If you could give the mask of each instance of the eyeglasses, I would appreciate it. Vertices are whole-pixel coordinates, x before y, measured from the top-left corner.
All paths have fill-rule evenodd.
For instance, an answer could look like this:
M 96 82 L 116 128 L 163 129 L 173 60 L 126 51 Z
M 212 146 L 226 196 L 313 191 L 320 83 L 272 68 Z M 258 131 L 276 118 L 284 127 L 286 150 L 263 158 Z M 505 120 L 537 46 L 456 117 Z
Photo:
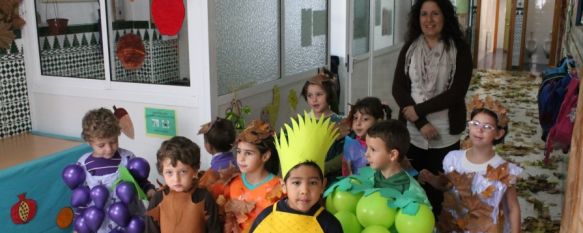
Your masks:
M 497 127 L 487 123 L 482 123 L 478 121 L 472 120 L 470 121 L 467 122 L 467 123 L 470 128 L 476 128 L 476 129 L 480 128 L 484 130 L 485 131 L 492 131 L 496 129 Z

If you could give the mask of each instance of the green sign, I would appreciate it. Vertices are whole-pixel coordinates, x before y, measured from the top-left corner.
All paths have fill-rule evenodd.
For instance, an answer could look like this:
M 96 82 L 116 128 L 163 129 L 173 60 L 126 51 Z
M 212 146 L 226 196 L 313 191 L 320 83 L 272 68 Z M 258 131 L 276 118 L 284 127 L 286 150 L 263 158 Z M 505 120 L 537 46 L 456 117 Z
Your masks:
M 145 112 L 146 132 L 149 135 L 157 136 L 170 137 L 176 136 L 176 123 L 175 110 L 162 109 L 150 108 L 145 108 Z

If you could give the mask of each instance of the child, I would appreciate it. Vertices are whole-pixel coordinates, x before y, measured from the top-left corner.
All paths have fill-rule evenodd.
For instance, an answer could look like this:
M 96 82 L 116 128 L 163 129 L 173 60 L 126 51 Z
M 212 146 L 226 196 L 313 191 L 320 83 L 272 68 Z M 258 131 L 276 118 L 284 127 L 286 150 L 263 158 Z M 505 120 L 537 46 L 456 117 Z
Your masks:
M 292 119 L 294 129 L 286 125 L 286 136 L 282 131 L 276 142 L 276 146 L 281 159 L 282 174 L 284 177 L 281 183 L 283 191 L 287 194 L 287 198 L 281 200 L 261 212 L 251 227 L 251 232 L 331 232 L 338 233 L 343 231 L 339 222 L 330 212 L 321 207 L 320 200 L 326 183 L 322 169 L 325 160 L 326 150 L 334 141 L 338 134 L 329 119 L 317 119 L 305 113 L 305 117 L 299 116 L 297 122 Z
M 367 150 L 365 155 L 371 169 L 375 170 L 374 177 L 374 188 L 391 188 L 395 189 L 401 193 L 410 190 L 417 192 L 420 196 L 424 197 L 424 203 L 430 205 L 424 192 L 422 187 L 405 171 L 401 165 L 405 159 L 405 156 L 408 150 L 410 137 L 406 126 L 401 122 L 397 120 L 380 121 L 368 129 L 366 140 Z
M 231 151 L 236 135 L 235 129 L 231 121 L 218 117 L 214 122 L 210 122 L 202 126 L 198 133 L 204 135 L 204 146 L 207 152 L 213 155 L 209 170 L 217 171 L 231 167 L 236 167 L 236 160 Z
M 232 179 L 228 184 L 223 195 L 218 197 L 218 201 L 226 200 L 223 206 L 225 213 L 225 228 L 226 232 L 248 232 L 251 225 L 258 214 L 266 207 L 271 205 L 281 198 L 281 189 L 279 180 L 276 175 L 279 171 L 279 159 L 274 144 L 273 132 L 269 124 L 260 120 L 254 120 L 244 131 L 240 133 L 236 142 L 237 164 L 241 173 Z
M 193 142 L 187 138 L 180 136 L 176 136 L 163 142 L 157 153 L 157 161 L 156 165 L 159 173 L 163 176 L 165 184 L 153 197 L 149 202 L 146 228 L 146 232 L 214 232 L 221 233 L 223 224 L 219 219 L 218 207 L 214 199 L 209 192 L 205 189 L 198 188 L 195 181 L 200 164 L 200 148 Z
M 338 110 L 339 98 L 340 90 L 337 76 L 332 73 L 325 68 L 320 68 L 316 76 L 313 77 L 304 84 L 301 94 L 304 98 L 317 118 L 324 116 L 330 118 L 331 122 L 335 123 L 342 128 L 346 128 L 345 132 L 341 132 L 342 135 L 338 141 L 335 141 L 329 149 L 326 158 L 326 163 L 325 167 L 327 180 L 334 181 L 336 177 L 341 176 L 342 160 L 342 156 L 341 155 L 343 147 L 343 136 L 347 134 L 348 130 L 348 126 L 344 127 L 345 125 L 342 121 L 343 117 L 337 114 Z
M 419 177 L 420 181 L 425 181 L 438 189 L 446 191 L 444 195 L 443 210 L 440 215 L 439 226 L 441 232 L 461 231 L 466 232 L 520 232 L 520 210 L 515 187 L 516 177 L 522 172 L 522 168 L 506 161 L 495 153 L 493 145 L 502 141 L 507 132 L 508 124 L 507 110 L 498 102 L 489 97 L 483 100 L 474 95 L 472 102 L 467 106 L 471 113 L 468 123 L 470 148 L 466 150 L 458 150 L 449 152 L 443 162 L 444 174 L 436 175 L 426 170 L 422 170 Z
M 359 174 L 359 169 L 367 165 L 367 161 L 364 155 L 366 150 L 366 145 L 365 141 L 367 130 L 379 120 L 385 119 L 389 119 L 392 111 L 387 105 L 381 103 L 379 99 L 375 97 L 366 97 L 359 100 L 352 106 L 347 119 L 348 123 L 351 127 L 352 133 L 348 136 L 346 136 L 344 142 L 342 175 L 347 176 L 353 174 Z
M 332 122 L 336 123 L 342 119 L 342 117 L 336 114 L 338 112 L 339 92 L 340 92 L 339 87 L 338 78 L 332 73 L 325 68 L 320 68 L 316 76 L 313 77 L 304 84 L 301 94 L 305 101 L 306 101 L 317 118 L 323 117 L 331 117 Z
M 85 184 L 91 189 L 99 185 L 105 185 L 110 190 L 109 199 L 103 207 L 102 206 L 105 217 L 98 231 L 99 233 L 104 232 L 108 232 L 112 229 L 120 227 L 106 214 L 109 207 L 114 201 L 119 199 L 115 193 L 114 182 L 120 179 L 119 167 L 125 167 L 130 159 L 136 157 L 133 153 L 125 149 L 119 148 L 118 140 L 121 130 L 119 123 L 112 111 L 104 108 L 98 108 L 90 111 L 86 113 L 82 120 L 82 138 L 92 147 L 93 151 L 85 154 L 79 158 L 78 164 L 85 169 L 86 177 Z M 143 215 L 145 211 L 144 205 L 137 197 L 127 206 L 131 215 Z M 142 179 L 139 185 L 147 194 L 149 198 L 155 193 L 154 186 L 145 179 Z
M 338 191 L 349 192 L 355 195 L 362 195 L 362 193 L 369 193 L 367 195 L 378 192 L 384 199 L 393 200 L 387 202 L 389 207 L 409 216 L 416 216 L 421 210 L 422 206 L 425 210 L 422 211 L 430 215 L 430 221 L 425 221 L 425 223 L 420 223 L 425 226 L 417 230 L 422 230 L 419 232 L 433 232 L 433 219 L 431 212 L 431 205 L 423 189 L 416 180 L 405 171 L 401 164 L 405 159 L 405 155 L 408 151 L 410 135 L 405 125 L 401 122 L 397 120 L 383 120 L 377 122 L 368 129 L 366 139 L 367 150 L 365 155 L 370 167 L 364 167 L 360 169 L 360 174 L 348 176 L 329 187 L 325 192 L 326 198 L 334 198 L 332 194 Z M 392 215 L 393 219 L 388 216 L 383 217 L 376 220 L 359 219 L 359 223 L 365 224 L 383 225 L 389 228 L 390 232 L 404 231 L 403 229 L 399 230 L 397 224 L 395 224 L 396 218 Z M 369 214 L 378 210 L 370 210 L 366 205 L 360 206 L 360 204 L 356 206 L 356 214 L 369 212 Z M 386 205 L 382 201 L 378 205 Z

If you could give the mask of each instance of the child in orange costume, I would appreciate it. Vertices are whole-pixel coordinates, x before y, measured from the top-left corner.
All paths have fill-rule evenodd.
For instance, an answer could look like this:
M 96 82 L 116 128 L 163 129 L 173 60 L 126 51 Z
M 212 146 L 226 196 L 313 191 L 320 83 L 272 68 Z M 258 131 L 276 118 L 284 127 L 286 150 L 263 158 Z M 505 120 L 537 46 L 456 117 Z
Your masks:
M 223 206 L 225 214 L 225 232 L 248 232 L 251 225 L 259 213 L 265 208 L 271 205 L 280 199 L 282 195 L 280 183 L 277 175 L 279 171 L 279 160 L 274 144 L 274 134 L 269 124 L 255 119 L 238 137 L 236 141 L 236 151 L 237 165 L 242 173 L 229 180 L 223 194 L 217 194 L 217 202 Z

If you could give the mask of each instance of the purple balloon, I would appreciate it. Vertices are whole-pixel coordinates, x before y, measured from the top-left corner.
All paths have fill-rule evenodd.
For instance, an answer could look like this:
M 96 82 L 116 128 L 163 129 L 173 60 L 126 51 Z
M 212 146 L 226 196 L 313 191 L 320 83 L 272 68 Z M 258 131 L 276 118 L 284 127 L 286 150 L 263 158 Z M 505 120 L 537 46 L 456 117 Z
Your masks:
M 143 181 L 147 179 L 149 175 L 150 169 L 150 167 L 148 163 L 145 159 L 138 157 L 134 157 L 129 160 L 127 166 L 128 170 L 129 170 L 133 177 L 140 181 Z
M 145 222 L 140 217 L 136 216 L 135 216 L 133 217 L 132 217 L 127 227 L 126 226 L 126 231 L 129 233 L 143 233 L 145 229 Z
M 91 199 L 90 198 L 90 192 L 88 187 L 86 186 L 81 186 L 73 190 L 71 197 L 71 205 L 74 207 L 80 207 L 85 206 L 90 203 Z
M 87 225 L 91 231 L 96 232 L 100 227 L 103 221 L 105 216 L 104 211 L 94 206 L 91 206 L 84 211 L 83 218 L 84 218 Z
M 79 216 L 75 218 L 74 225 L 74 230 L 78 233 L 91 233 L 91 231 L 88 226 L 85 219 L 81 216 Z
M 131 217 L 128 209 L 124 203 L 122 202 L 116 202 L 109 206 L 108 215 L 114 222 L 123 227 L 125 227 L 128 225 L 130 218 Z
M 100 208 L 98 209 L 103 209 L 109 197 L 109 191 L 105 185 L 100 184 L 96 186 L 91 189 L 90 196 L 94 203 L 96 207 Z
M 135 197 L 136 193 L 136 190 L 133 184 L 128 182 L 122 181 L 117 184 L 116 189 L 116 193 L 117 197 L 127 205 L 128 204 L 132 202 Z
M 62 172 L 62 178 L 66 185 L 72 190 L 76 188 L 85 181 L 86 176 L 85 173 L 84 169 L 80 166 L 76 164 L 70 164 L 65 167 Z

